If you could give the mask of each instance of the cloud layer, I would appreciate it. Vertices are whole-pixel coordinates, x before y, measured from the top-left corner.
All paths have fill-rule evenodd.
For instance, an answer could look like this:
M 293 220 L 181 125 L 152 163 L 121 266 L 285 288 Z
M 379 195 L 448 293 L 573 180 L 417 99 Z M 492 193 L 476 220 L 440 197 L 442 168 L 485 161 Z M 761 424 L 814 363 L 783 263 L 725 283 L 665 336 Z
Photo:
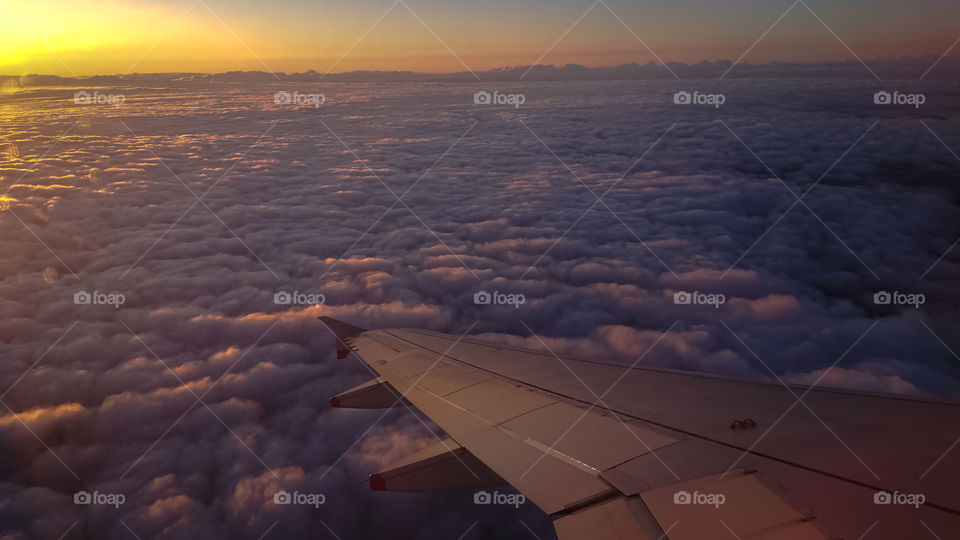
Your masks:
M 471 496 L 370 494 L 365 475 L 434 441 L 435 426 L 409 411 L 329 411 L 326 398 L 371 376 L 356 358 L 335 360 L 333 339 L 314 317 L 327 314 L 368 327 L 422 327 L 457 334 L 470 330 L 495 340 L 603 359 L 737 375 L 793 381 L 958 398 L 956 297 L 960 254 L 952 246 L 960 229 L 955 179 L 960 170 L 956 86 L 788 80 L 723 82 L 661 82 L 489 84 L 483 90 L 526 95 L 522 108 L 474 104 L 475 85 L 196 85 L 167 90 L 134 87 L 85 89 L 126 98 L 122 106 L 74 104 L 74 89 L 35 89 L 0 96 L 3 204 L 0 270 L 0 383 L 0 512 L 0 538 L 121 538 L 133 531 L 142 538 L 334 537 L 468 537 L 552 535 L 549 520 L 530 505 L 519 510 L 473 506 Z M 923 108 L 874 105 L 878 90 L 925 93 Z M 274 505 L 273 494 L 279 489 L 326 495 L 323 507 Z M 122 507 L 73 505 L 78 490 L 126 494 Z M 679 91 L 725 94 L 722 108 L 674 104 L 673 93 Z M 279 90 L 326 96 L 321 107 L 276 104 L 272 97 Z M 525 295 L 521 307 L 474 304 L 478 291 Z M 879 291 L 924 294 L 923 306 L 875 304 Z M 323 306 L 275 304 L 280 291 L 324 295 Z M 725 295 L 721 306 L 675 303 L 678 291 Z M 120 306 L 75 303 L 76 292 L 123 295 Z

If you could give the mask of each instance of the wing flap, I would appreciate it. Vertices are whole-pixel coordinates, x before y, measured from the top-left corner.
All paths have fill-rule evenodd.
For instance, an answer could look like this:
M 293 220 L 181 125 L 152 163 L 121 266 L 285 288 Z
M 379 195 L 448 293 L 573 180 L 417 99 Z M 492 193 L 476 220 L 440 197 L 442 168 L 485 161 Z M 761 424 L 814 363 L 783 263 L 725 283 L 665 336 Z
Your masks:
M 452 438 L 468 449 L 491 469 L 519 490 L 528 498 L 547 513 L 557 512 L 591 499 L 609 494 L 613 491 L 608 484 L 591 474 L 563 460 L 549 455 L 525 440 L 525 436 L 509 431 L 419 387 L 412 387 L 405 396 L 417 407 L 444 429 Z
M 667 535 L 639 499 L 618 498 L 600 503 L 558 519 L 553 523 L 559 540 L 580 540 L 586 538 L 597 540 L 662 540 Z
M 669 528 L 671 540 L 726 540 L 730 538 L 765 538 L 826 539 L 825 535 L 809 522 L 812 516 L 806 516 L 762 483 L 756 474 L 748 474 L 741 470 L 724 475 L 716 475 L 690 480 L 651 490 L 640 496 L 662 527 Z

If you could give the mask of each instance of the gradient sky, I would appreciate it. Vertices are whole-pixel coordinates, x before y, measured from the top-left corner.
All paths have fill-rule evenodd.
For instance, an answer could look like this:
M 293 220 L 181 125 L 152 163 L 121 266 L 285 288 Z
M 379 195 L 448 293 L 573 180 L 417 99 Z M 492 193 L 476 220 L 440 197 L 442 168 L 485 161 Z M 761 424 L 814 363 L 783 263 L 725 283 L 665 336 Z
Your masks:
M 535 63 L 577 63 L 596 66 L 656 60 L 652 54 L 617 20 L 618 16 L 662 59 L 688 62 L 737 58 L 793 4 L 793 0 L 657 0 L 651 1 L 605 0 L 616 16 L 599 3 L 571 29 L 594 0 L 530 0 L 526 1 L 410 0 L 395 5 L 393 0 L 193 0 L 37 0 L 29 2 L 0 1 L 0 74 L 19 75 L 34 73 L 90 75 L 135 72 L 266 70 L 291 72 L 311 69 L 335 72 L 368 69 L 444 72 L 464 70 L 464 64 L 475 70 Z M 807 5 L 862 58 L 941 55 L 960 37 L 960 4 L 954 0 L 853 0 L 842 2 L 807 0 Z M 800 3 L 744 58 L 747 62 L 843 60 L 853 55 Z

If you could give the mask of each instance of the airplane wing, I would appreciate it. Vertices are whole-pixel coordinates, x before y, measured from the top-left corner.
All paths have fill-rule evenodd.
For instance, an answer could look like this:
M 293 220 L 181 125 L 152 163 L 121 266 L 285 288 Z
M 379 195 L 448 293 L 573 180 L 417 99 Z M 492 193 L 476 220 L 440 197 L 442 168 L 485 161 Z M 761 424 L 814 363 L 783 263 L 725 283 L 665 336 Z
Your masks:
M 960 405 L 932 400 L 745 380 L 678 371 L 614 365 L 587 359 L 557 357 L 549 352 L 506 346 L 419 329 L 364 330 L 333 319 L 321 318 L 338 337 L 338 357 L 356 354 L 380 376 L 331 399 L 333 406 L 371 408 L 412 404 L 443 429 L 449 438 L 398 465 L 370 476 L 372 489 L 402 491 L 476 488 L 507 482 L 552 517 L 559 539 L 651 539 L 960 538 Z

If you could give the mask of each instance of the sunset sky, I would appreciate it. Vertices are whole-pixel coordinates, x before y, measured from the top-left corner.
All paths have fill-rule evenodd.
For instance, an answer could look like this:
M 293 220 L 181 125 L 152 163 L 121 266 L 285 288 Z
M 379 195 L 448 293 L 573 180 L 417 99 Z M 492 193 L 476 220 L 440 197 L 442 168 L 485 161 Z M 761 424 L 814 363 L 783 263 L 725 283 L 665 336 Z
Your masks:
M 21 75 L 32 73 L 84 75 L 136 72 L 218 72 L 230 70 L 317 71 L 341 72 L 362 69 L 443 72 L 486 69 L 535 63 L 609 65 L 656 60 L 637 38 L 641 38 L 662 60 L 690 62 L 737 58 L 792 5 L 792 1 L 703 0 L 645 1 L 610 0 L 595 4 L 590 0 L 471 1 L 463 0 L 278 0 L 270 2 L 214 0 L 43 0 L 24 2 L 0 0 L 0 74 Z M 823 20 L 823 25 L 801 4 L 797 4 L 745 58 L 745 62 L 844 60 L 853 57 L 824 24 L 863 58 L 942 55 L 960 35 L 960 3 L 947 0 L 919 0 L 909 3 L 886 0 L 854 0 L 842 3 L 810 0 L 805 4 Z

